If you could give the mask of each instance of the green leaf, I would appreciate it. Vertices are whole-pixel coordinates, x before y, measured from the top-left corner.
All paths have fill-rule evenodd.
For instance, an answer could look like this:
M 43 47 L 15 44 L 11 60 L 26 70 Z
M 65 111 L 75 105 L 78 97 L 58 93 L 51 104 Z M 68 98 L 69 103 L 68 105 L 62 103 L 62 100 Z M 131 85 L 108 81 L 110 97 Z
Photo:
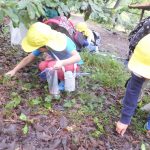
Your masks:
M 71 99 L 73 100 L 65 100 L 65 102 L 63 106 L 67 108 L 70 108 L 74 106 L 76 102 L 75 99 Z
M 47 102 L 51 102 L 52 101 L 52 97 L 49 95 L 45 97 L 45 101 Z
M 31 5 L 37 17 L 40 17 L 40 13 L 39 13 L 38 9 L 34 3 L 31 3 Z
M 63 14 L 67 16 L 70 11 L 68 7 L 69 6 L 64 5 L 64 3 L 60 3 L 61 11 L 62 9 Z
M 20 117 L 19 115 L 20 120 L 27 121 L 27 116 L 25 114 L 21 113 Z
M 65 102 L 64 107 L 69 108 L 71 108 L 73 106 L 71 102 L 69 101 L 67 102 Z
M 19 15 L 21 23 L 22 21 L 24 25 L 28 28 L 30 23 L 31 23 L 31 20 L 28 14 L 27 10 L 20 10 L 18 15 Z
M 41 104 L 41 98 L 39 97 L 34 99 L 33 99 L 29 101 L 29 104 L 32 106 Z
M 45 16 L 45 12 L 41 3 L 36 3 L 35 5 L 37 6 L 39 13 L 43 16 Z
M 34 19 L 35 19 L 35 14 L 34 9 L 31 4 L 28 4 L 27 7 L 28 13 L 31 20 Z
M 27 134 L 29 129 L 27 124 L 24 124 L 26 125 L 22 128 L 23 134 Z
M 27 83 L 22 86 L 22 90 L 30 91 L 29 90 L 31 89 L 32 85 L 31 83 Z
M 7 75 L 4 75 L 3 80 L 3 84 L 8 84 L 11 79 L 11 77 Z
M 27 5 L 29 2 L 25 0 L 22 0 L 18 2 L 18 9 L 24 9 L 28 6 Z
M 12 100 L 6 104 L 5 108 L 8 109 L 12 110 L 12 109 L 17 107 L 20 103 L 21 102 L 21 98 L 17 93 L 13 92 L 11 96 L 12 96 Z
M 2 9 L 0 12 L 0 22 L 2 22 L 4 18 L 4 14 L 5 15 Z
M 19 2 L 17 2 L 13 0 L 10 1 L 6 3 L 7 7 L 16 8 L 18 3 Z
M 88 3 L 83 1 L 84 2 L 82 2 L 80 7 L 82 11 L 86 11 L 88 7 L 89 4 Z
M 62 8 L 60 7 L 57 9 L 59 14 L 62 15 L 64 14 Z
M 13 22 L 14 24 L 15 22 L 15 25 L 19 23 L 19 18 L 15 12 L 14 13 L 13 9 L 9 8 L 4 10 L 7 16 L 11 17 L 10 18 Z
M 52 2 L 49 0 L 45 0 L 45 2 L 46 6 L 54 8 L 58 6 L 58 3 L 56 2 Z
M 50 102 L 45 102 L 44 105 L 45 108 L 50 109 L 52 108 L 50 107 L 52 107 Z

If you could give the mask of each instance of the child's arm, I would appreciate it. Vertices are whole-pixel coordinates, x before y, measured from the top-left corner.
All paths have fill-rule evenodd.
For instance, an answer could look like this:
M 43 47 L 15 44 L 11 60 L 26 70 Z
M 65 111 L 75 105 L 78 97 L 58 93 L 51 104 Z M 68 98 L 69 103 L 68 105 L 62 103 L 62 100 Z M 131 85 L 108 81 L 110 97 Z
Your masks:
M 49 54 L 45 53 L 45 57 L 44 55 L 45 59 L 45 61 L 50 61 L 54 60 Z
M 134 113 L 137 106 L 138 98 L 143 84 L 145 80 L 146 79 L 137 76 L 133 74 L 132 75 L 132 76 L 127 85 L 127 87 L 123 102 L 123 108 L 122 108 L 120 121 L 116 124 L 116 130 L 119 134 L 123 135 L 125 132 L 127 128 L 131 121 L 131 119 Z
M 35 56 L 31 53 L 29 55 L 22 59 L 20 63 L 18 64 L 17 65 L 15 68 L 10 71 L 6 73 L 6 75 L 10 75 L 11 77 L 15 75 L 19 70 L 23 68 L 27 65 L 34 60 Z
M 73 64 L 80 61 L 81 59 L 80 55 L 79 54 L 76 50 L 73 50 L 71 53 L 72 56 L 70 58 L 63 60 L 61 60 L 57 61 L 55 65 L 54 64 L 54 69 L 58 69 L 62 67 L 63 66 L 71 64 Z

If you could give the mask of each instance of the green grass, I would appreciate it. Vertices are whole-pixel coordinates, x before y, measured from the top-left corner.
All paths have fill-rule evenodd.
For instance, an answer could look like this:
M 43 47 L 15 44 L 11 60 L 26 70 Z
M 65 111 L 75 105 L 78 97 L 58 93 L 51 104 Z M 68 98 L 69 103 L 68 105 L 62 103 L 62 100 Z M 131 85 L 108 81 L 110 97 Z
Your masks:
M 136 133 L 140 134 L 145 133 L 144 125 L 145 125 L 147 119 L 148 113 L 144 111 L 143 112 L 140 108 L 149 103 L 150 103 L 149 95 L 145 94 L 142 98 L 142 99 L 138 104 L 138 110 L 137 108 L 136 113 L 132 120 L 133 128 L 135 129 L 133 129 Z
M 132 119 L 132 127 L 131 125 L 132 130 L 134 133 L 139 135 L 143 133 L 145 133 L 144 124 L 145 126 L 147 115 L 148 114 L 144 112 L 139 109 L 138 108 L 135 115 Z
M 124 87 L 124 84 L 129 75 L 128 74 L 121 62 L 118 62 L 118 61 L 111 58 L 112 57 L 108 57 L 97 55 L 92 54 L 84 52 L 80 54 L 81 55 L 85 63 L 84 71 L 89 72 L 91 72 L 91 76 L 90 78 L 93 86 L 95 86 L 95 84 L 97 84 L 112 88 Z
M 107 100 L 110 96 L 110 92 L 106 93 L 105 92 L 99 95 L 96 94 L 101 86 L 104 90 L 109 88 L 112 93 L 117 91 L 117 89 L 125 91 L 124 86 L 124 85 L 129 76 L 129 74 L 124 67 L 122 63 L 115 60 L 110 57 L 106 57 L 98 55 L 91 54 L 86 52 L 82 52 L 81 54 L 83 61 L 84 59 L 84 64 L 81 69 L 82 72 L 90 72 L 91 74 L 90 76 L 82 77 L 81 76 L 78 80 L 78 86 L 76 95 L 72 96 L 76 100 L 76 104 L 70 105 L 68 106 L 72 106 L 65 112 L 68 112 L 73 109 L 75 109 L 75 111 L 68 114 L 69 118 L 75 123 L 79 123 L 84 122 L 85 119 L 89 116 L 91 116 L 96 126 L 96 130 L 89 134 L 96 138 L 105 133 L 104 127 L 112 124 L 112 115 L 114 119 L 119 117 L 120 111 L 120 107 L 119 105 L 119 110 L 116 104 L 109 105 L 111 104 L 107 104 Z M 74 106 L 79 103 L 82 106 L 76 109 Z M 96 118 L 96 121 L 93 119 Z

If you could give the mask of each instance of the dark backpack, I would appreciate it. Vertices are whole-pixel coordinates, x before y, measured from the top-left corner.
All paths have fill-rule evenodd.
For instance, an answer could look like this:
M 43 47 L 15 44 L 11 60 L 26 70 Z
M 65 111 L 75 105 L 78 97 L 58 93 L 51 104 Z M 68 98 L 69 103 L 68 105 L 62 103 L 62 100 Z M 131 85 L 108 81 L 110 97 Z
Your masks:
M 84 36 L 82 32 L 76 31 L 74 34 L 73 39 L 76 44 L 77 48 L 77 51 L 81 52 L 81 49 L 86 45 L 86 41 L 87 41 L 85 36 Z
M 129 46 L 128 61 L 130 58 L 132 53 L 133 53 L 136 46 L 141 39 L 145 36 L 150 33 L 150 17 L 148 17 L 144 19 L 135 27 L 135 29 L 130 32 L 128 40 L 129 40 Z
M 73 40 L 77 47 L 77 51 L 79 51 L 80 52 L 82 47 L 84 47 L 84 42 L 86 41 L 86 37 L 84 37 L 84 35 L 80 32 L 77 31 L 74 26 L 72 22 L 68 20 L 65 16 L 59 16 L 51 19 L 47 19 L 49 20 L 44 21 L 44 23 L 50 25 L 52 29 L 53 29 L 60 32 L 65 34 Z
M 101 38 L 99 33 L 93 30 L 92 31 L 92 32 L 94 36 L 94 41 L 93 42 L 95 46 L 99 46 L 101 41 Z

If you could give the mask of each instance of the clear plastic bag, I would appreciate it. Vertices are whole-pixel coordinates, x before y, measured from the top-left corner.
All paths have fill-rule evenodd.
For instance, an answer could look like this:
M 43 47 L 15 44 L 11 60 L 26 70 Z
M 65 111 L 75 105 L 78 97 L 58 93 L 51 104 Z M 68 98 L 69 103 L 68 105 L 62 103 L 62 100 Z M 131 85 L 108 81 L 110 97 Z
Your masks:
M 60 90 L 59 92 L 58 79 L 57 70 L 52 70 L 47 68 L 46 71 L 46 77 L 48 84 L 49 91 L 51 95 L 55 96 L 59 96 Z
M 10 22 L 9 26 L 10 26 L 11 40 L 11 45 L 17 45 L 21 44 L 21 42 L 25 36 L 27 32 L 27 29 L 23 23 L 20 23 L 19 27 L 14 28 L 12 22 Z

